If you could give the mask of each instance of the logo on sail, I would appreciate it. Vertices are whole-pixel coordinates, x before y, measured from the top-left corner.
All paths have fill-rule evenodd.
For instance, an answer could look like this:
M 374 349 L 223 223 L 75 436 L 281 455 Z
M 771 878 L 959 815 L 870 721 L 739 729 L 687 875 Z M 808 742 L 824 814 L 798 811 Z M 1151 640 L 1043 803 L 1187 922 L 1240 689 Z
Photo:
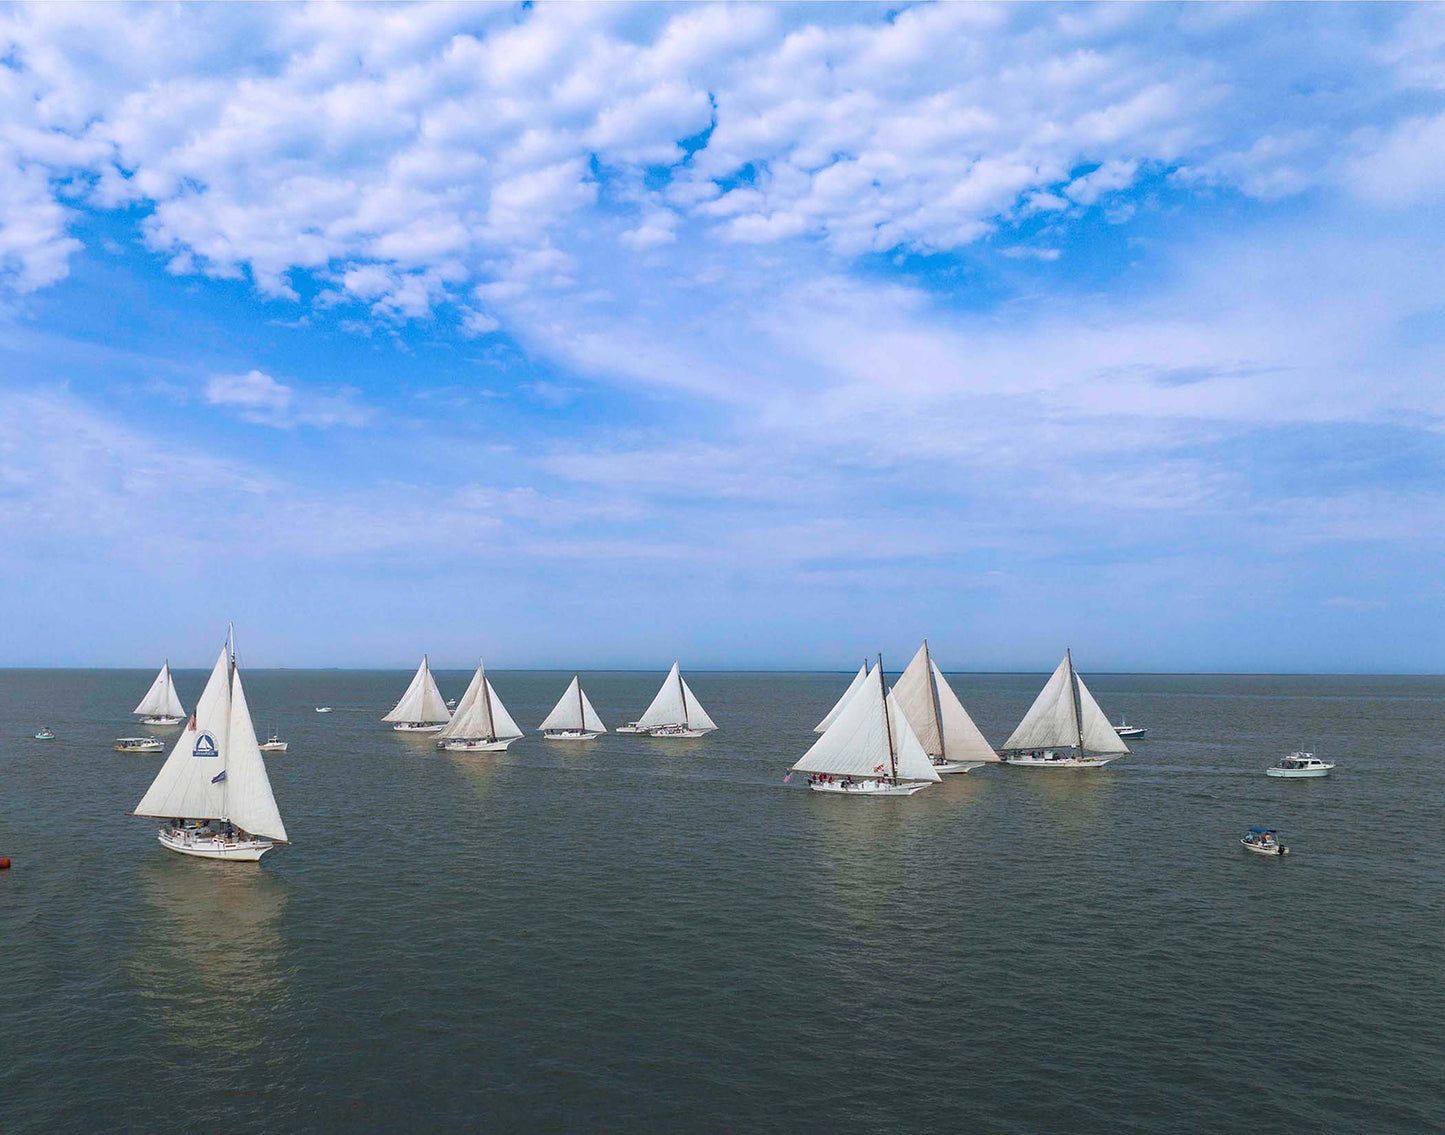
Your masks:
M 219 755 L 216 743 L 212 735 L 208 732 L 202 732 L 197 740 L 193 749 L 193 756 L 200 758 L 215 757 Z

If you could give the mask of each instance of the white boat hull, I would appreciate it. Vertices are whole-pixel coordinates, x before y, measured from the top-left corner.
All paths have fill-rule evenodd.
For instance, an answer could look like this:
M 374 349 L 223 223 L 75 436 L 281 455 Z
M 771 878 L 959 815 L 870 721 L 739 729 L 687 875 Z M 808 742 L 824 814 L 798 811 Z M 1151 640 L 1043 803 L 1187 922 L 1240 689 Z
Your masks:
M 945 761 L 941 763 L 934 763 L 934 771 L 940 775 L 965 774 L 974 769 L 982 766 L 983 762 L 963 762 Z
M 928 787 L 933 782 L 923 781 L 911 781 L 897 782 L 885 780 L 865 780 L 848 783 L 836 779 L 829 781 L 814 780 L 809 783 L 811 791 L 832 793 L 851 796 L 908 796 Z
M 140 724 L 148 726 L 176 726 L 182 724 L 185 719 L 176 716 L 166 715 L 152 715 L 140 719 Z
M 164 746 L 158 742 L 150 745 L 142 744 L 131 744 L 117 743 L 114 747 L 115 752 L 128 753 L 151 753 L 164 752 Z
M 393 725 L 393 731 L 415 733 L 432 733 L 439 732 L 445 727 L 445 723 L 426 723 L 403 722 Z
M 1114 756 L 1047 758 L 1021 755 L 1005 756 L 1002 763 L 1019 767 L 1066 769 L 1081 769 L 1100 768 L 1118 757 Z
M 1333 766 L 1323 768 L 1290 769 L 1275 767 L 1266 768 L 1266 774 L 1271 777 L 1282 778 L 1321 778 L 1329 775 Z
M 543 731 L 544 739 L 559 741 L 589 741 L 598 738 L 602 734 L 595 732 L 567 731 Z
M 314 707 L 314 711 L 319 714 L 328 714 L 332 712 L 332 707 Z
M 628 724 L 616 727 L 615 733 L 638 734 L 647 732 L 640 728 L 633 722 Z
M 282 753 L 287 752 L 289 743 L 285 742 L 279 742 L 275 743 L 267 743 L 259 746 L 260 751 L 265 752 L 278 752 Z
M 1144 737 L 1147 733 L 1147 729 L 1142 727 L 1115 727 L 1115 731 L 1121 739 L 1136 739 Z
M 241 838 L 228 840 L 218 836 L 197 838 L 189 833 L 182 835 L 171 829 L 161 829 L 158 834 L 158 841 L 169 850 L 194 857 L 234 861 L 257 861 L 276 845 L 273 841 L 247 838 Z
M 683 739 L 691 739 L 700 738 L 706 735 L 708 731 L 673 727 L 664 727 L 654 730 L 638 730 L 638 732 L 644 732 L 649 736 L 656 738 Z
M 439 747 L 446 751 L 481 752 L 496 752 L 505 751 L 518 737 L 493 740 L 446 739 L 438 742 Z
M 1256 844 L 1242 838 L 1241 843 L 1246 850 L 1256 854 L 1271 856 L 1282 856 L 1289 853 L 1287 846 L 1276 844 Z

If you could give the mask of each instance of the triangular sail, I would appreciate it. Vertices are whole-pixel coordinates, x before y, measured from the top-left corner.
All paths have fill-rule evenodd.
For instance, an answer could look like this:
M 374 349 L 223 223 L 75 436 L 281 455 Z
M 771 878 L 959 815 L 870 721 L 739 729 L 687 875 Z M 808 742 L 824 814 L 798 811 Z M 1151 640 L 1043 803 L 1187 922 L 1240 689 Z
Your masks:
M 793 767 L 795 771 L 811 772 L 839 776 L 890 777 L 896 759 L 898 779 L 936 781 L 940 778 L 894 697 L 889 695 L 886 701 L 875 671 L 873 679 L 857 690 L 825 732 Z M 888 726 L 884 720 L 885 704 L 888 712 Z M 890 731 L 893 743 L 893 755 L 889 747 Z
M 163 716 L 184 717 L 185 713 L 175 688 L 168 661 L 166 661 L 147 692 L 133 712 L 137 715 L 148 716 Z
M 604 733 L 608 731 L 599 716 L 583 689 L 580 693 L 583 707 L 583 725 L 585 731 L 590 732 Z
M 288 839 L 272 790 L 264 761 L 261 754 L 238 669 L 232 668 L 230 720 L 227 743 L 223 758 L 226 819 L 249 834 L 283 842 Z
M 1022 720 L 1001 748 L 1013 751 L 1077 746 L 1079 740 L 1074 714 L 1071 661 L 1066 655 L 1048 681 Z
M 501 701 L 483 666 L 479 665 L 468 688 L 449 723 L 438 735 L 438 740 L 453 738 L 472 740 L 495 740 L 522 737 L 522 732 Z
M 893 694 L 905 714 L 925 752 L 932 756 L 943 756 L 944 747 L 930 669 L 928 648 L 925 642 L 918 650 L 893 687 Z
M 988 742 L 950 687 L 937 665 L 933 662 L 932 667 L 943 726 L 945 751 L 949 760 L 969 762 L 998 762 L 1001 758 Z
M 642 716 L 637 720 L 637 725 L 644 730 L 669 725 L 678 725 L 684 722 L 684 706 L 679 668 L 679 664 L 675 662 L 654 699 Z
M 438 740 L 465 735 L 458 732 L 458 727 L 468 723 L 473 707 L 482 695 L 482 684 L 485 679 L 484 669 L 479 665 L 462 697 L 454 710 L 448 723 L 435 735 Z
M 686 710 L 686 724 L 692 729 L 706 732 L 715 730 L 717 726 L 697 700 L 693 692 L 684 679 L 680 679 Z
M 493 737 L 500 739 L 518 738 L 523 736 L 523 732 L 508 711 L 497 694 L 495 687 L 488 678 L 485 683 L 489 696 L 486 700 L 489 704 L 493 722 Z
M 383 722 L 398 723 L 403 722 L 426 723 L 447 722 L 451 716 L 439 691 L 429 668 L 428 660 L 425 655 L 420 666 L 407 690 L 392 711 L 383 718 Z
M 575 676 L 558 702 L 539 728 L 544 731 L 606 732 L 606 729 L 580 685 L 580 677 Z
M 1084 684 L 1083 679 L 1076 674 L 1075 679 L 1077 684 L 1083 737 L 1083 749 L 1090 752 L 1124 754 L 1130 751 Z
M 814 729 L 815 733 L 823 733 L 834 721 L 847 703 L 867 679 L 869 671 L 867 662 L 861 665 L 859 670 L 843 694 Z
M 134 810 L 136 815 L 201 820 L 225 820 L 225 779 L 215 779 L 225 768 L 224 758 L 231 721 L 231 702 L 228 649 L 223 648 L 189 723 L 182 733 L 154 781 Z

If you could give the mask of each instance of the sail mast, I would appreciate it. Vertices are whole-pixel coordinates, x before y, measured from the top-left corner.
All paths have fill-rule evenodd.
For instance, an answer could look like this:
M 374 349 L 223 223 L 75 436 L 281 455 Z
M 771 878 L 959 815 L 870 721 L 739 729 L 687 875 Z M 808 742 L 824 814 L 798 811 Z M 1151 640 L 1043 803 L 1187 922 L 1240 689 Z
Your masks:
M 925 638 L 923 645 L 925 661 L 925 681 L 929 691 L 934 717 L 939 739 L 940 757 L 946 760 L 947 755 L 946 746 L 946 740 L 937 691 L 934 682 L 932 670 L 933 670 L 927 639 Z
M 1066 659 L 1068 672 L 1069 690 L 1077 741 L 1077 747 L 1081 758 L 1084 753 L 1084 744 L 1081 719 L 1081 711 L 1079 701 L 1077 677 L 1072 666 L 1070 647 L 1066 649 Z
M 483 664 L 479 662 L 483 672 L 482 679 L 482 688 L 488 731 L 487 741 L 495 743 L 496 737 L 489 690 L 489 680 L 485 673 Z
M 682 703 L 683 715 L 683 723 L 685 730 L 690 728 L 685 685 L 684 686 L 679 668 L 677 672 L 679 688 L 679 695 Z
M 579 717 L 579 731 L 583 733 L 587 733 L 587 726 L 586 722 L 582 687 L 580 684 L 580 674 L 574 674 L 574 680 L 577 684 Z
M 878 671 L 884 721 L 893 780 L 897 780 L 897 754 L 892 732 L 887 700 L 888 694 L 884 678 L 881 651 L 878 656 Z

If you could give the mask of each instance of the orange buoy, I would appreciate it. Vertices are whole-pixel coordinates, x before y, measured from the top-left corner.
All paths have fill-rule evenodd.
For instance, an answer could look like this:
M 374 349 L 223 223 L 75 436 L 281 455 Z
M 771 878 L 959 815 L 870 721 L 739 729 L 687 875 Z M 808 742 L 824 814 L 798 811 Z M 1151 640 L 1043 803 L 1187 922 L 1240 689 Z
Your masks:
M 9 869 L 11 865 L 11 860 L 7 857 L 0 858 L 0 870 Z

